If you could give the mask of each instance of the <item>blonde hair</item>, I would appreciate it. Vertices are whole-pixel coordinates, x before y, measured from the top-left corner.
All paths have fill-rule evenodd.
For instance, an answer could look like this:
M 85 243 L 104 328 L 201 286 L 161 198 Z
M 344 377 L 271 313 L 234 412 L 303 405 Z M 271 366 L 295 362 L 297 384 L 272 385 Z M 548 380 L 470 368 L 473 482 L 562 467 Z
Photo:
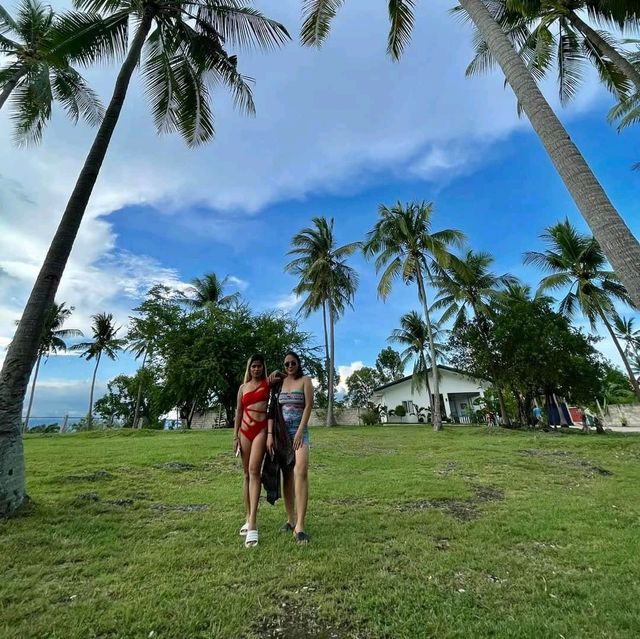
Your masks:
M 254 362 L 258 362 L 262 363 L 263 367 L 263 375 L 262 379 L 266 379 L 268 377 L 265 359 L 263 355 L 257 352 L 248 359 L 244 377 L 244 383 L 246 383 L 252 379 L 251 371 L 250 370 L 251 366 Z

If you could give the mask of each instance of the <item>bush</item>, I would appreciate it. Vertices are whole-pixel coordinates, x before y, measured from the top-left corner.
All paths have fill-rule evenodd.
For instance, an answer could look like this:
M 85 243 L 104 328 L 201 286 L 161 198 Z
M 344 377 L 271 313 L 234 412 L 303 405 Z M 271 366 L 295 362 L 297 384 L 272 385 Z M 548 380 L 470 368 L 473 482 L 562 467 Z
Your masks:
M 363 425 L 374 425 L 380 423 L 379 414 L 373 410 L 369 410 L 361 414 L 361 418 Z
M 404 406 L 403 405 L 399 405 L 394 409 L 394 413 L 398 418 L 399 416 L 400 420 L 406 416 L 407 412 Z

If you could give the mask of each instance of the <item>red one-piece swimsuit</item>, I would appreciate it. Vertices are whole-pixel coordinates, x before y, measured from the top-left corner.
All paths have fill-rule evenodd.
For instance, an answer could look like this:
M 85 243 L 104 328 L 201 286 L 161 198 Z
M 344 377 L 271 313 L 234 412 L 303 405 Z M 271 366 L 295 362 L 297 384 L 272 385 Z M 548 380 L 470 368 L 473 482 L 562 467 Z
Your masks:
M 243 409 L 241 433 L 250 440 L 253 441 L 257 435 L 267 427 L 267 411 L 250 408 L 253 404 L 268 400 L 269 394 L 269 386 L 268 382 L 265 378 L 257 388 L 242 395 L 242 405 Z M 255 418 L 259 416 L 264 416 L 261 420 Z

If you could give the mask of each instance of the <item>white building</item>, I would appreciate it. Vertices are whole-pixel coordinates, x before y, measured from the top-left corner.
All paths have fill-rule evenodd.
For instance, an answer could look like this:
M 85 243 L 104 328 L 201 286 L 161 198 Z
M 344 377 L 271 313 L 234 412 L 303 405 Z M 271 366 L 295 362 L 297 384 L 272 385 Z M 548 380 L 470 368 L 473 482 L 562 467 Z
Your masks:
M 476 408 L 472 404 L 474 399 L 483 395 L 490 385 L 487 381 L 474 379 L 464 372 L 444 365 L 438 366 L 442 415 L 457 423 L 470 422 L 470 416 Z M 401 404 L 405 409 L 407 414 L 401 421 L 410 422 L 426 421 L 425 413 L 431 406 L 426 388 L 423 382 L 421 389 L 412 390 L 412 376 L 407 376 L 399 380 L 385 384 L 375 389 L 371 399 L 374 404 L 384 406 L 389 410 L 394 409 Z M 429 370 L 429 383 L 433 390 L 432 374 Z

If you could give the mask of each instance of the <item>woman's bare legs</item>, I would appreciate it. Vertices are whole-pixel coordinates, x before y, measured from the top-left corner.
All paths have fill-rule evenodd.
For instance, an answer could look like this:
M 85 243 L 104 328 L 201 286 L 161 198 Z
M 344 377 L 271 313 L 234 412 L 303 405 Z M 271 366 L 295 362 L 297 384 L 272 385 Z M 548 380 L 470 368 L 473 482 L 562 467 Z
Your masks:
M 247 521 L 249 530 L 257 530 L 256 522 L 258 506 L 261 489 L 261 470 L 266 448 L 266 428 L 262 432 L 257 435 L 253 441 L 249 440 L 240 430 L 240 436 L 245 476 L 245 504 L 247 507 Z
M 283 473 L 283 494 L 288 523 L 294 528 L 296 520 L 295 513 L 295 499 L 294 476 L 293 470 L 287 473 Z
M 308 499 L 308 476 L 309 448 L 308 444 L 303 444 L 295 453 L 296 459 L 293 473 L 295 488 L 295 497 L 297 516 L 294 530 L 294 534 L 305 531 L 305 523 Z

